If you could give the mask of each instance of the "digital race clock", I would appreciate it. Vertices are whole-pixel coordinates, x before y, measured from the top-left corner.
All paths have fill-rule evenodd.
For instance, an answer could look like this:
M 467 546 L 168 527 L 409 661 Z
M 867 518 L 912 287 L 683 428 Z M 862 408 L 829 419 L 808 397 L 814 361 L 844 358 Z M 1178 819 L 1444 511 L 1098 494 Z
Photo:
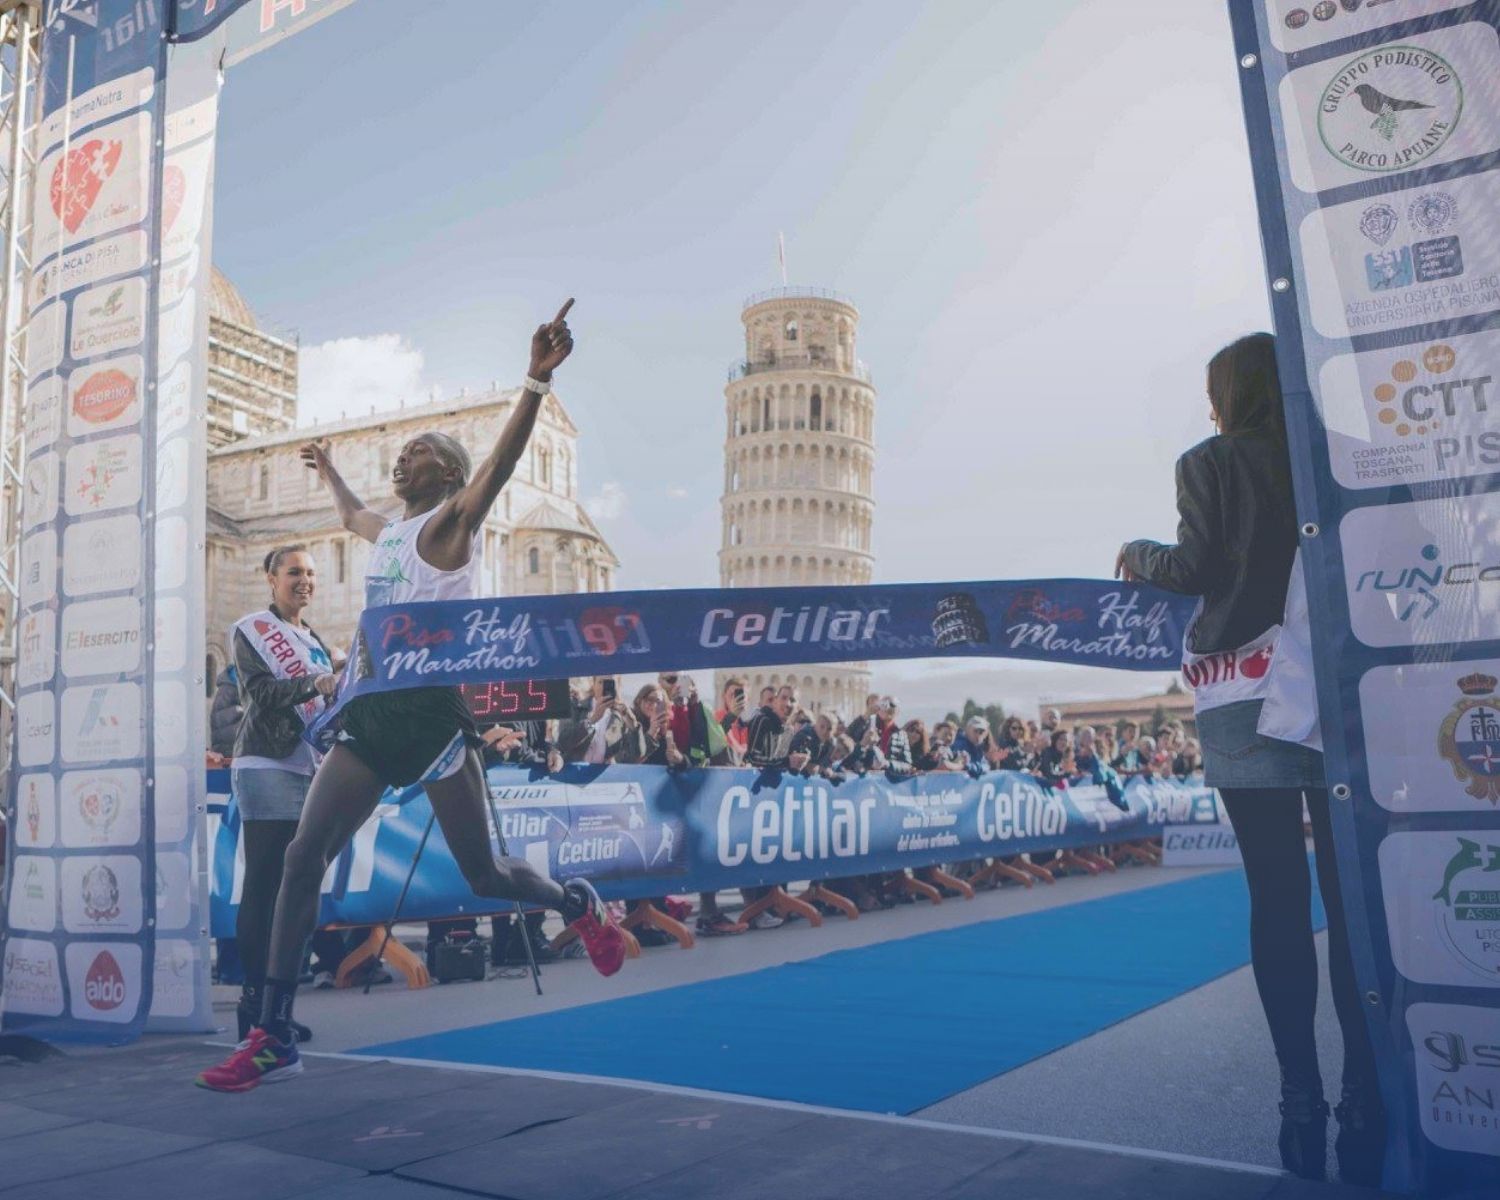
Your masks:
M 528 680 L 460 685 L 460 690 L 477 724 L 482 727 L 506 723 L 571 717 L 574 710 L 568 682 L 565 678 L 549 680 Z

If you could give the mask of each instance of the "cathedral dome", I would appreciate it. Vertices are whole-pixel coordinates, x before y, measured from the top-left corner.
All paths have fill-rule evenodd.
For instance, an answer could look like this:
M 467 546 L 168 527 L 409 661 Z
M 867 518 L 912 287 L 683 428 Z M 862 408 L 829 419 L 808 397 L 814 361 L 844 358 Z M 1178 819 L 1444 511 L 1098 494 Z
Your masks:
M 234 286 L 215 265 L 212 269 L 209 303 L 210 316 L 253 330 L 258 330 L 259 326 L 251 309 Z

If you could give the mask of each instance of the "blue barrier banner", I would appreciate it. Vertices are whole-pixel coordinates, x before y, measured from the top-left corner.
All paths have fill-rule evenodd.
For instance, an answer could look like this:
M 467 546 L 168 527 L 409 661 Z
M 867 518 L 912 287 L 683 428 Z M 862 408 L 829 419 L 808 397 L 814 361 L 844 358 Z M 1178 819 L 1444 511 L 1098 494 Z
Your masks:
M 571 766 L 554 776 L 512 767 L 491 767 L 487 775 L 509 852 L 560 880 L 587 875 L 608 899 L 636 898 L 860 875 L 1041 850 L 1105 845 L 1160 835 L 1164 826 L 1217 825 L 1216 793 L 1199 785 L 1131 779 L 1117 804 L 1099 785 L 1047 789 L 1032 775 L 1014 772 L 921 774 L 895 783 L 879 773 L 837 784 L 797 775 L 725 768 L 672 772 L 658 766 Z M 320 924 L 372 925 L 389 921 L 432 809 L 417 787 L 390 793 L 324 877 Z M 513 911 L 513 904 L 482 900 L 470 892 L 438 829 L 433 829 L 402 911 L 403 918 L 423 919 Z M 211 923 L 215 936 L 232 936 L 243 867 L 238 851 L 238 817 L 232 802 L 214 843 Z
M 1063 578 L 1059 580 L 781 588 L 660 590 L 423 603 L 369 608 L 363 613 L 337 700 L 314 727 L 311 737 L 324 737 L 340 708 L 357 695 L 413 687 L 607 674 L 925 657 L 1006 657 L 1160 672 L 1179 668 L 1183 634 L 1195 601 L 1145 585 Z M 368 580 L 367 592 L 376 606 L 384 580 Z
M 1380 4 L 1229 0 L 1278 346 L 1278 367 L 1285 400 L 1337 861 L 1356 973 L 1375 1049 L 1390 1133 L 1383 1185 L 1435 1197 L 1495 1194 L 1500 1156 L 1500 682 L 1500 410 L 1494 387 L 1500 340 L 1500 1 L 1393 0 Z

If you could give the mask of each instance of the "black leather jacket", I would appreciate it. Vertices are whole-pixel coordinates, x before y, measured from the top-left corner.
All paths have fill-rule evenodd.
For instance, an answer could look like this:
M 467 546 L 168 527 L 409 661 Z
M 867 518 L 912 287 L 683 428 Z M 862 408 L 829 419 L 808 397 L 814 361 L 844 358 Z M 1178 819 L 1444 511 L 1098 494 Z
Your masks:
M 234 650 L 240 693 L 244 703 L 244 711 L 234 743 L 233 758 L 249 755 L 278 759 L 290 757 L 301 739 L 304 727 L 294 708 L 316 695 L 315 676 L 311 674 L 298 679 L 283 680 L 278 678 L 244 635 L 236 628 L 234 635 Z M 308 630 L 327 653 L 328 647 L 309 626 Z
M 1238 648 L 1281 621 L 1298 533 L 1286 447 L 1262 434 L 1213 436 L 1182 454 L 1176 469 L 1177 503 L 1180 516 L 1177 545 L 1166 545 L 1146 540 L 1128 543 L 1123 550 L 1125 564 L 1136 577 L 1174 592 L 1200 596 L 1204 605 L 1188 639 L 1190 651 L 1203 654 Z

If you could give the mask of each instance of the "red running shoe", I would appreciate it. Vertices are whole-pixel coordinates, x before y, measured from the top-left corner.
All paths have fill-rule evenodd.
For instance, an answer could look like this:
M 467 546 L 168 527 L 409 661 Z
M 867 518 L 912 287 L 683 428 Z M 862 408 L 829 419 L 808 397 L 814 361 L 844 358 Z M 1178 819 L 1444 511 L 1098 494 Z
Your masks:
M 610 976 L 619 971 L 627 954 L 624 936 L 592 884 L 583 879 L 573 879 L 564 884 L 564 889 L 574 904 L 583 908 L 582 914 L 568 924 L 578 934 L 595 968 L 601 975 Z
M 301 1073 L 303 1067 L 294 1036 L 289 1044 L 284 1044 L 259 1027 L 252 1029 L 247 1037 L 223 1063 L 202 1072 L 195 1081 L 197 1086 L 211 1090 L 236 1093 L 249 1091 L 264 1082 L 279 1082 Z

